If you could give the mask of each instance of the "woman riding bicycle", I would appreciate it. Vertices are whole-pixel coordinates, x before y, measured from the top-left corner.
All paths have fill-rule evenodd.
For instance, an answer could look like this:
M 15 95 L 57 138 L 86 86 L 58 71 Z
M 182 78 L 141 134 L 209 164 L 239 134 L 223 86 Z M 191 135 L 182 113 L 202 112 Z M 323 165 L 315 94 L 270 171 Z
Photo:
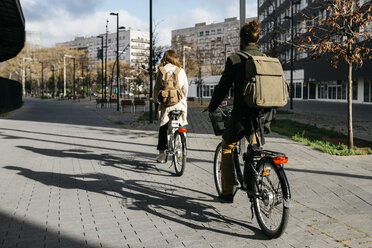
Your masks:
M 233 150 L 236 143 L 244 137 L 252 135 L 252 124 L 256 126 L 259 120 L 251 121 L 251 117 L 255 113 L 244 104 L 243 95 L 245 83 L 246 73 L 255 74 L 253 63 L 250 67 L 245 68 L 246 63 L 244 58 L 237 54 L 233 54 L 227 58 L 224 72 L 218 84 L 215 88 L 208 109 L 209 112 L 214 112 L 218 107 L 228 93 L 231 87 L 233 87 L 234 100 L 232 113 L 230 118 L 227 122 L 223 136 L 222 147 L 221 175 L 222 179 L 222 194 L 218 196 L 218 201 L 225 203 L 233 203 L 233 188 L 235 183 L 233 173 L 234 168 L 233 155 Z M 255 56 L 261 56 L 263 55 L 257 46 L 260 30 L 260 25 L 259 21 L 255 19 L 241 28 L 240 33 L 240 44 L 241 50 Z
M 179 122 L 181 126 L 187 125 L 187 105 L 188 83 L 187 77 L 185 71 L 181 67 L 179 60 L 175 51 L 173 50 L 167 50 L 164 54 L 157 74 L 154 89 L 154 99 L 160 100 L 160 105 L 158 110 L 159 122 L 160 124 L 158 140 L 157 150 L 159 150 L 159 155 L 155 160 L 160 163 L 165 163 L 167 160 L 167 154 L 165 151 L 167 148 L 167 132 L 169 119 L 168 115 L 170 111 L 176 110 L 180 110 L 183 112 L 179 118 Z M 158 99 L 163 97 L 162 91 L 165 91 L 164 83 L 165 79 L 169 78 L 173 77 L 175 81 L 177 81 L 179 89 L 175 89 L 179 98 L 179 102 L 171 106 L 165 99 Z

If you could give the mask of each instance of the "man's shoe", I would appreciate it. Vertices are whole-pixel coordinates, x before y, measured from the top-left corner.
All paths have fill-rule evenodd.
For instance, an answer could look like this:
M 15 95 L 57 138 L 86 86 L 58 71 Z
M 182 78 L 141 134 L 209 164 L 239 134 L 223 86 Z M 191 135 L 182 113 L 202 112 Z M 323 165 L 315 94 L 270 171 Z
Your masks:
M 226 195 L 221 194 L 221 195 L 216 198 L 222 203 L 233 203 L 233 196 L 232 194 Z
M 157 162 L 160 163 L 165 163 L 167 162 L 168 154 L 166 153 L 161 153 L 156 159 Z

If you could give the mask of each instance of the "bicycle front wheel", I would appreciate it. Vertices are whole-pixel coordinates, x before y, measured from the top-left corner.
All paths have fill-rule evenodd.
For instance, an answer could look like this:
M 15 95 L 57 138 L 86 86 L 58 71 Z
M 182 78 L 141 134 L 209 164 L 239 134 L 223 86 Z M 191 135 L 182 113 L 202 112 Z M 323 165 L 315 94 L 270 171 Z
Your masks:
M 283 233 L 287 225 L 289 216 L 289 199 L 285 199 L 285 193 L 283 193 L 283 189 L 287 183 L 286 179 L 279 171 L 274 163 L 269 159 L 261 159 L 257 166 L 258 178 L 257 183 L 254 184 L 254 189 L 258 194 L 258 196 L 254 196 L 253 201 L 256 217 L 259 225 L 264 233 L 271 238 L 277 238 Z
M 214 166 L 213 168 L 215 185 L 218 195 L 221 195 L 222 193 L 222 172 L 221 168 L 222 156 L 222 142 L 217 145 L 214 156 Z M 235 183 L 233 191 L 233 195 L 235 195 L 238 189 L 237 184 L 238 186 L 237 179 L 235 168 L 233 168 L 233 174 Z M 235 149 L 233 153 L 234 155 L 234 163 L 239 162 L 235 159 L 238 155 Z
M 221 195 L 222 193 L 222 187 L 221 168 L 222 150 L 222 142 L 217 145 L 214 156 L 214 176 L 215 184 L 218 195 Z
M 174 148 L 173 161 L 175 169 L 176 175 L 181 177 L 184 172 L 186 164 L 186 140 L 184 135 L 179 133 L 180 132 L 176 132 L 174 135 Z

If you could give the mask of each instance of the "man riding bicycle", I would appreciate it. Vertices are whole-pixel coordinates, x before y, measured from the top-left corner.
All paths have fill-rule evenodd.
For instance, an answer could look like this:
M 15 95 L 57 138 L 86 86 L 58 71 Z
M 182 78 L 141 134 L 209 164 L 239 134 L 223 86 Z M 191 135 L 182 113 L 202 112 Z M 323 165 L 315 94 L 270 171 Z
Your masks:
M 259 121 L 257 117 L 251 118 L 258 115 L 256 111 L 247 107 L 243 100 L 243 94 L 246 84 L 245 80 L 249 74 L 254 75 L 255 73 L 254 65 L 248 66 L 246 71 L 246 59 L 238 54 L 233 54 L 228 57 L 225 65 L 225 69 L 219 83 L 215 88 L 209 105 L 207 109 L 210 113 L 215 111 L 224 99 L 232 86 L 234 99 L 232 113 L 229 120 L 227 121 L 223 135 L 222 148 L 221 174 L 222 180 L 222 194 L 218 196 L 218 200 L 223 203 L 233 203 L 233 190 L 235 182 L 233 174 L 234 169 L 233 154 L 233 150 L 236 143 L 244 137 L 248 137 L 252 135 L 252 131 L 257 129 Z M 241 50 L 255 56 L 263 56 L 257 46 L 260 30 L 260 25 L 259 20 L 255 19 L 242 27 L 240 31 L 240 46 Z M 267 129 L 270 126 L 264 125 Z

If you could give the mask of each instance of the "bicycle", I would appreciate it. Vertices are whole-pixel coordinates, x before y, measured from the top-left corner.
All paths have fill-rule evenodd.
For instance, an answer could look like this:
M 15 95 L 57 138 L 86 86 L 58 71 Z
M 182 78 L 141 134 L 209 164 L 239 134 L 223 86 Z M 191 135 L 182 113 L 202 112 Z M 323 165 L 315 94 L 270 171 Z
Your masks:
M 168 128 L 167 133 L 167 142 L 168 146 L 165 152 L 167 153 L 167 157 L 171 154 L 172 158 L 171 168 L 174 164 L 176 175 L 178 176 L 182 176 L 184 172 L 186 164 L 187 151 L 186 138 L 187 129 L 183 127 L 180 127 L 179 118 L 182 113 L 183 112 L 179 110 L 169 111 L 168 117 L 169 116 Z
M 243 153 L 244 144 L 240 140 L 233 149 L 234 171 L 235 184 L 233 194 L 234 196 L 239 189 L 246 192 L 251 203 L 252 220 L 256 214 L 257 221 L 264 234 L 271 238 L 277 238 L 283 233 L 288 223 L 290 202 L 291 196 L 289 184 L 284 169 L 284 165 L 289 159 L 282 153 L 267 150 L 263 150 L 262 146 L 249 144 L 247 147 L 247 152 Z M 220 196 L 222 192 L 221 177 L 221 170 L 222 142 L 217 145 L 214 157 L 214 177 L 216 189 Z M 219 107 L 222 117 L 220 120 L 225 121 L 231 116 L 231 110 L 225 110 Z M 217 126 L 216 119 L 211 112 L 210 116 L 213 126 Z M 243 157 L 243 175 L 242 172 L 239 157 Z M 216 135 L 222 135 L 223 131 L 214 129 Z M 222 125 L 219 125 L 220 129 Z

